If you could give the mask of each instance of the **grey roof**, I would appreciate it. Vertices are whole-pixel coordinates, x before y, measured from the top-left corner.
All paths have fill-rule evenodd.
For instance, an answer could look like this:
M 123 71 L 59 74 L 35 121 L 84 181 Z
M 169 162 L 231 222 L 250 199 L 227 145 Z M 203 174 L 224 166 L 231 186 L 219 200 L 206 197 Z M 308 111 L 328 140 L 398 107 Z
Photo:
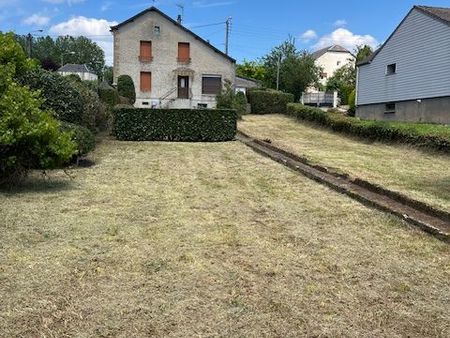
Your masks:
M 87 73 L 96 74 L 91 70 L 90 70 L 88 66 L 85 64 L 65 64 L 65 65 L 59 68 L 58 71 L 59 72 L 79 73 Z
M 232 62 L 236 64 L 236 60 L 232 58 L 228 55 L 218 49 L 205 40 L 170 17 L 155 7 L 153 6 L 147 9 L 146 9 L 132 17 L 122 22 L 115 26 L 110 27 L 112 32 L 133 21 L 145 14 L 151 12 L 155 12 L 159 14 L 172 23 L 176 26 L 183 30 L 194 37 L 196 39 L 204 44 L 213 50 L 217 53 L 223 56 Z
M 259 86 L 260 85 L 260 81 L 254 79 L 238 76 L 236 76 L 235 86 L 237 87 L 250 88 L 254 88 Z
M 313 58 L 316 59 L 317 59 L 323 55 L 328 52 L 335 52 L 350 53 L 351 55 L 351 52 L 345 48 L 339 45 L 331 45 L 333 46 L 329 46 L 316 51 L 312 53 Z
M 365 65 L 371 63 L 373 60 L 379 53 L 386 44 L 392 37 L 410 14 L 415 9 L 431 17 L 448 25 L 450 25 L 450 8 L 437 7 L 423 6 L 414 6 L 408 13 L 394 31 L 385 42 L 385 43 L 376 50 L 375 50 L 373 54 L 358 63 L 357 66 Z

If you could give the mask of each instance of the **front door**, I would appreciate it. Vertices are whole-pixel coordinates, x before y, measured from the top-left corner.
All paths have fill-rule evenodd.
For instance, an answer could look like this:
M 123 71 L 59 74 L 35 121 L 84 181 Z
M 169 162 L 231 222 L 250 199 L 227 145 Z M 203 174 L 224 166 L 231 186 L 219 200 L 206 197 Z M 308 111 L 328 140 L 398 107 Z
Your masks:
M 178 76 L 178 98 L 187 99 L 189 98 L 189 77 L 187 76 Z

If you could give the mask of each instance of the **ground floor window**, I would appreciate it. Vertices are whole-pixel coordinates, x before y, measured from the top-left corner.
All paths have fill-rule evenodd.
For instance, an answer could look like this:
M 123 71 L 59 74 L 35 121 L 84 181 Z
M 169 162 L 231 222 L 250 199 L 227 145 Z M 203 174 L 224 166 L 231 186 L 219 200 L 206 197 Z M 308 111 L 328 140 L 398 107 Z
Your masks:
M 207 94 L 216 95 L 220 93 L 222 89 L 222 79 L 220 75 L 203 75 L 202 80 L 202 94 Z
M 140 75 L 140 88 L 141 92 L 150 92 L 151 90 L 152 85 L 151 72 L 141 72 Z

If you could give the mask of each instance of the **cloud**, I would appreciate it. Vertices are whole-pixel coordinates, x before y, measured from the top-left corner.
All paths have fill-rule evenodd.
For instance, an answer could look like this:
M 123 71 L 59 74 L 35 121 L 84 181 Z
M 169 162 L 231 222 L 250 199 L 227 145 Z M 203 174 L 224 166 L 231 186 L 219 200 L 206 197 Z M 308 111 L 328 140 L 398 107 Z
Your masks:
M 226 6 L 231 5 L 235 3 L 235 1 L 221 1 L 215 2 L 199 1 L 195 1 L 192 3 L 194 8 L 206 8 L 215 7 Z
M 105 1 L 101 6 L 101 8 L 100 8 L 102 12 L 106 11 L 110 9 L 113 3 L 110 1 Z
M 314 40 L 318 38 L 317 33 L 313 30 L 310 29 L 310 30 L 305 31 L 300 37 L 301 41 L 308 43 L 309 42 L 312 40 Z
M 26 25 L 39 26 L 43 26 L 47 25 L 50 20 L 50 18 L 49 17 L 37 14 L 34 14 L 30 16 L 23 20 L 23 23 Z
M 119 23 L 115 21 L 108 21 L 104 19 L 88 18 L 81 16 L 74 17 L 69 20 L 52 26 L 49 30 L 51 33 L 59 35 L 85 36 L 96 42 L 105 52 L 105 57 L 107 65 L 111 65 L 113 60 L 113 41 L 111 33 L 109 32 L 110 26 L 114 26 Z
M 319 40 L 313 47 L 314 50 L 319 49 L 333 45 L 337 44 L 342 46 L 350 50 L 354 50 L 357 46 L 366 44 L 372 47 L 372 48 L 376 48 L 379 43 L 373 36 L 369 35 L 359 35 L 355 34 L 347 29 L 343 28 L 339 28 L 329 34 L 322 36 Z
M 85 2 L 87 0 L 41 0 L 43 1 L 52 4 L 60 4 L 67 3 L 70 7 L 72 4 L 76 4 Z
M 347 21 L 344 19 L 340 19 L 336 20 L 333 24 L 333 26 L 338 27 L 343 27 L 347 25 Z

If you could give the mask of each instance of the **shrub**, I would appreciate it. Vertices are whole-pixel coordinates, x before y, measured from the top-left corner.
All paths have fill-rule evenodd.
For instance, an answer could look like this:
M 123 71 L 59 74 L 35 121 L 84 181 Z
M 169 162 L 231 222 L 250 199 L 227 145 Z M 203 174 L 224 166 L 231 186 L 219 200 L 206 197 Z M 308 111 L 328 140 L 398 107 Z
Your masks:
M 121 96 L 125 97 L 129 99 L 130 104 L 134 104 L 136 100 L 136 94 L 135 87 L 133 81 L 131 77 L 127 75 L 122 75 L 118 77 L 117 88 L 119 96 Z
M 335 113 L 329 113 L 325 112 L 320 109 L 292 103 L 288 105 L 288 114 L 299 119 L 314 122 L 327 127 L 337 132 L 340 132 L 366 139 L 388 142 L 398 142 L 450 152 L 450 127 L 446 126 L 418 123 L 396 122 L 384 121 L 364 120 Z
M 149 140 L 186 141 L 225 141 L 234 139 L 236 133 L 237 115 L 234 110 L 222 110 L 218 109 L 210 110 L 201 109 L 197 110 L 185 109 L 140 109 L 124 106 L 120 106 L 114 110 L 114 133 L 119 140 L 145 141 Z
M 286 93 L 280 91 L 268 90 L 249 90 L 248 95 L 252 113 L 257 114 L 276 114 L 274 113 L 282 114 L 286 114 L 287 104 L 293 102 L 294 102 L 294 95 Z
M 95 136 L 90 130 L 85 127 L 66 122 L 61 122 L 60 128 L 64 132 L 68 132 L 71 136 L 71 140 L 76 144 L 77 148 L 77 153 L 76 155 L 80 156 L 85 155 L 91 151 L 95 148 Z
M 247 105 L 247 100 L 245 95 L 241 92 L 236 93 L 233 87 L 231 82 L 227 80 L 225 84 L 225 88 L 218 94 L 216 98 L 217 104 L 217 109 L 234 109 L 237 113 L 239 118 L 246 113 Z
M 110 108 L 112 108 L 119 103 L 119 95 L 116 89 L 105 82 L 102 82 L 98 87 L 98 93 L 100 100 L 104 103 Z
M 354 88 L 353 90 L 349 95 L 348 102 L 349 106 L 348 115 L 351 116 L 355 116 L 356 108 L 356 91 Z
M 83 99 L 79 91 L 68 78 L 65 78 L 57 73 L 50 72 L 40 69 L 28 72 L 20 77 L 20 82 L 34 90 L 40 90 L 45 100 L 42 107 L 46 110 L 51 110 L 55 113 L 55 117 L 59 120 L 77 124 L 81 124 L 83 120 Z

